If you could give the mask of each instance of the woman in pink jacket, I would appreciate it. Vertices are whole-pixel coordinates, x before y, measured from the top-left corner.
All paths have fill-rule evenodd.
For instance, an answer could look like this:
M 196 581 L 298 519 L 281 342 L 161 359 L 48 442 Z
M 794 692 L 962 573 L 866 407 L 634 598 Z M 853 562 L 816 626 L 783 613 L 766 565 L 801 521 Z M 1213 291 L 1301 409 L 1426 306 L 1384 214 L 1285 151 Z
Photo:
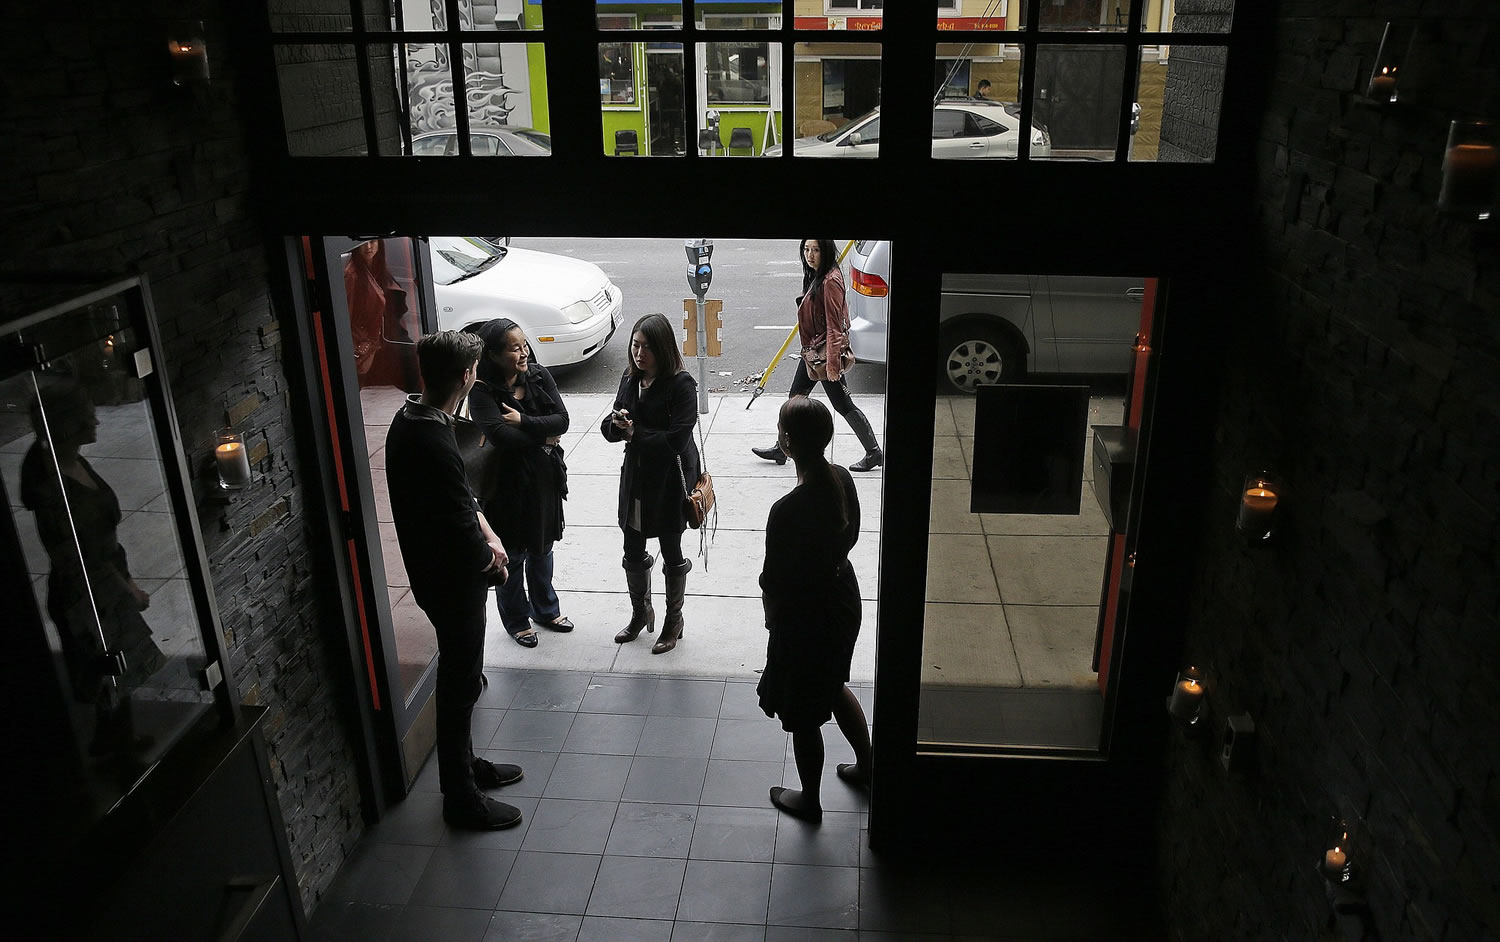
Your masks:
M 847 421 L 865 450 L 865 457 L 849 466 L 849 470 L 859 472 L 874 470 L 883 463 L 883 454 L 876 436 L 867 418 L 851 399 L 845 374 L 855 363 L 848 342 L 849 318 L 845 296 L 845 286 L 833 240 L 802 240 L 800 248 L 804 271 L 803 295 L 798 298 L 798 326 L 802 352 L 789 392 L 789 397 L 808 396 L 816 382 L 821 382 L 833 408 Z M 770 447 L 751 449 L 757 456 L 784 465 L 787 456 L 779 443 Z

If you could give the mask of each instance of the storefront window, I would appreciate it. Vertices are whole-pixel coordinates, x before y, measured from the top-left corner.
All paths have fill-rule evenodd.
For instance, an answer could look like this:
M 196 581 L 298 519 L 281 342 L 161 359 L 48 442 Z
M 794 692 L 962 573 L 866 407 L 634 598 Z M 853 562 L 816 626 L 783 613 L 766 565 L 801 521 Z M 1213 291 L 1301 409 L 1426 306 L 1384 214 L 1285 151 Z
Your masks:
M 604 43 L 599 45 L 599 88 L 601 104 L 632 104 L 635 100 L 635 76 L 632 43 Z
M 883 0 L 826 0 L 828 12 L 870 11 L 883 9 Z
M 770 100 L 769 43 L 716 42 L 706 44 L 707 91 L 709 104 L 767 104 Z

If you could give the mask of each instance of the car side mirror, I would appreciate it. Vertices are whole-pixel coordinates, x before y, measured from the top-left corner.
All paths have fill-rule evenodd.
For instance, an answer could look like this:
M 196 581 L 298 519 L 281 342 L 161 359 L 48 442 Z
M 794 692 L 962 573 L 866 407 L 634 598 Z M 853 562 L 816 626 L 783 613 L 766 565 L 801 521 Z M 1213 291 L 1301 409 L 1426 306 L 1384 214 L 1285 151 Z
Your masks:
M 856 131 L 851 133 L 845 140 L 844 143 L 849 146 L 859 146 L 862 142 L 862 137 L 860 133 Z

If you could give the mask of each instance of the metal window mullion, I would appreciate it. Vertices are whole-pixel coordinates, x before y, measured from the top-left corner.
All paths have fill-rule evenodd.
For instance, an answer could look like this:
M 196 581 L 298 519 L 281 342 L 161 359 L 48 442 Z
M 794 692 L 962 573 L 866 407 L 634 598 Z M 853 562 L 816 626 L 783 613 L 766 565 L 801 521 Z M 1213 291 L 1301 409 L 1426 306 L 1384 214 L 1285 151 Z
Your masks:
M 1020 91 L 1021 105 L 1019 136 L 1017 144 L 1017 160 L 1023 163 L 1030 160 L 1030 144 L 1033 125 L 1036 68 L 1038 43 L 1035 39 L 1039 32 L 1038 25 L 1040 17 L 1041 0 L 1023 0 L 1026 4 L 1026 25 L 1020 39 L 1023 57 Z
M 370 81 L 368 45 L 364 40 L 365 32 L 360 0 L 349 0 L 356 59 L 357 76 L 366 141 L 367 153 L 372 156 L 380 156 L 378 137 L 378 128 L 375 120 L 373 92 Z
M 781 59 L 782 102 L 781 159 L 792 160 L 794 145 L 797 136 L 795 124 L 795 70 L 796 64 L 795 9 L 788 14 L 785 7 L 793 4 L 784 4 L 779 41 L 782 51 Z M 774 123 L 774 112 L 771 119 Z
M 448 49 L 454 101 L 455 127 L 459 156 L 467 157 L 472 155 L 466 87 L 466 78 L 463 60 L 463 39 L 459 9 L 459 0 L 444 0 L 446 20 L 446 45 Z
M 701 130 L 700 117 L 701 106 L 697 99 L 697 81 L 698 69 L 696 12 L 694 0 L 683 0 L 682 45 L 683 49 L 684 113 L 684 123 L 688 124 L 687 118 L 692 117 L 691 125 L 684 128 L 685 135 L 691 134 L 690 146 L 685 148 L 685 156 L 690 159 L 697 159 L 701 156 L 699 140 Z
M 1138 100 L 1138 88 L 1142 43 L 1141 19 L 1145 11 L 1145 0 L 1130 0 L 1129 19 L 1125 36 L 1125 48 L 1126 60 L 1124 64 L 1120 114 L 1117 129 L 1117 139 L 1114 163 L 1128 163 L 1131 138 L 1130 128 L 1133 104 Z

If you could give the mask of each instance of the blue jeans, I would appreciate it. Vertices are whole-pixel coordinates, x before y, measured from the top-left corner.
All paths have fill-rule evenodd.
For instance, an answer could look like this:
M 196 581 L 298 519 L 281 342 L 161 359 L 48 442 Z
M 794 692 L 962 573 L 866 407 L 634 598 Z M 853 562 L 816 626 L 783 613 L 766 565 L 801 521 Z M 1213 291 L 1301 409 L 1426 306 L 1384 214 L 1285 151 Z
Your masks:
M 529 618 L 545 623 L 556 619 L 560 613 L 560 603 L 552 585 L 554 560 L 550 543 L 543 554 L 531 554 L 524 550 L 507 549 L 509 576 L 505 584 L 496 589 L 497 606 L 505 628 L 512 636 L 529 629 Z

